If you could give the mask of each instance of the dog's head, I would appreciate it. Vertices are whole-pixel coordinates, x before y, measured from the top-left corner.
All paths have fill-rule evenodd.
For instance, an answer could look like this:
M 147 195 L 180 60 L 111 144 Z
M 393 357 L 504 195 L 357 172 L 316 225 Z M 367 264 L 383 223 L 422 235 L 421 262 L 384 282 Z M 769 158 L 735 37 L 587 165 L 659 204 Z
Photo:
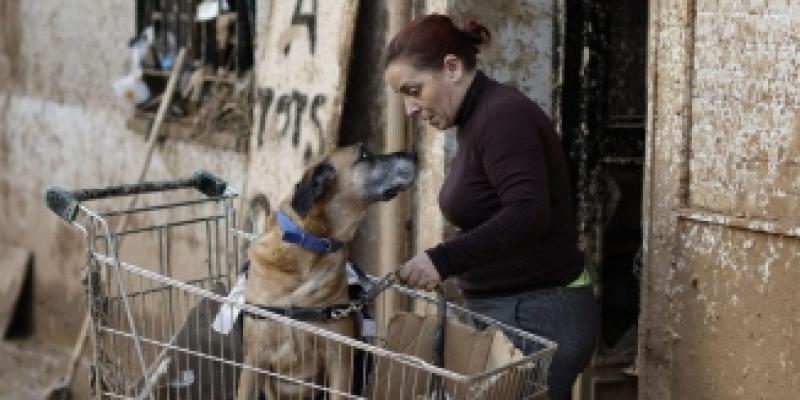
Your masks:
M 357 225 L 368 205 L 374 202 L 391 200 L 400 192 L 408 188 L 415 178 L 417 169 L 416 159 L 413 154 L 405 152 L 377 155 L 370 153 L 361 143 L 351 146 L 338 148 L 334 152 L 315 163 L 305 172 L 302 179 L 296 186 L 290 202 L 291 209 L 301 218 L 305 218 L 315 208 L 322 210 L 332 223 L 341 225 L 347 222 Z

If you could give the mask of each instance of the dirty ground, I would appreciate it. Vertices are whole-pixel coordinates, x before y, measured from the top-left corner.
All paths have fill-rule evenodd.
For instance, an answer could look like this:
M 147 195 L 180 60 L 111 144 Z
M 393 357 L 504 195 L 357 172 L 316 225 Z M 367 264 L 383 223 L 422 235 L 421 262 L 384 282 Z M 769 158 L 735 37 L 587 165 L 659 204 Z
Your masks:
M 0 400 L 33 400 L 46 399 L 50 388 L 64 372 L 69 355 L 69 349 L 37 339 L 24 340 L 0 341 L 0 383 Z M 88 360 L 83 359 L 78 368 L 73 387 L 73 399 L 84 399 L 89 398 L 88 385 Z

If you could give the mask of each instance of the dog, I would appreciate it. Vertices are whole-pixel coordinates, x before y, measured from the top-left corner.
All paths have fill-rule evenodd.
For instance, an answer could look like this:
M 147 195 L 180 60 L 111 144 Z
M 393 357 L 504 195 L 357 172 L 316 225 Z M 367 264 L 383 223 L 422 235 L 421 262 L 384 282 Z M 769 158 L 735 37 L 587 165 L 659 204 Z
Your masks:
M 277 211 L 268 216 L 265 232 L 250 245 L 251 266 L 245 290 L 246 302 L 257 306 L 315 308 L 349 303 L 345 264 L 348 258 L 347 244 L 351 241 L 370 204 L 391 199 L 411 185 L 416 177 L 417 163 L 413 154 L 402 152 L 373 156 L 360 143 L 352 146 L 339 148 L 309 167 L 295 187 L 292 195 L 280 204 Z M 285 377 L 324 386 L 336 392 L 329 399 L 341 398 L 336 393 L 351 393 L 353 351 L 348 347 L 268 320 L 244 317 L 244 363 Z M 256 399 L 260 388 L 268 399 L 288 398 L 295 399 L 313 399 L 314 389 L 272 376 L 256 379 L 256 373 L 246 368 L 241 371 L 238 389 L 238 400 Z M 317 326 L 351 338 L 355 333 L 354 319 L 349 318 L 310 322 Z M 288 232 L 286 224 L 293 224 L 302 231 L 305 245 L 309 236 L 331 248 L 315 248 L 287 242 Z

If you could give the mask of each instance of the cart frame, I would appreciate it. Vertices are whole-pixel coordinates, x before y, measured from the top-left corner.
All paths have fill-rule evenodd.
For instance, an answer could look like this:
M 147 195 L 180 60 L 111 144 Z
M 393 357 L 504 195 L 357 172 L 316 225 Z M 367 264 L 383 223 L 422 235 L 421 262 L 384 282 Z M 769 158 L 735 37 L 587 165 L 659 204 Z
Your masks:
M 452 303 L 447 303 L 447 315 L 466 322 L 476 322 L 502 330 L 525 354 L 506 365 L 472 374 L 463 374 L 438 366 L 418 357 L 381 347 L 381 339 L 366 340 L 343 336 L 310 324 L 276 314 L 225 295 L 235 283 L 245 257 L 247 245 L 255 236 L 237 228 L 234 201 L 239 195 L 214 175 L 199 171 L 187 179 L 73 191 L 51 188 L 45 194 L 46 202 L 53 211 L 81 231 L 85 239 L 87 257 L 84 272 L 84 282 L 91 316 L 92 364 L 92 387 L 95 398 L 150 399 L 199 398 L 234 399 L 240 369 L 246 368 L 257 372 L 262 378 L 300 387 L 316 393 L 325 393 L 328 398 L 369 399 L 387 388 L 409 392 L 396 395 L 401 399 L 432 398 L 425 392 L 434 378 L 442 380 L 449 391 L 446 398 L 461 399 L 539 398 L 545 391 L 547 372 L 556 346 L 554 342 L 507 325 Z M 243 364 L 241 360 L 241 339 L 234 333 L 219 336 L 196 317 L 219 311 L 225 304 L 268 320 L 291 337 L 313 337 L 315 345 L 336 346 L 353 360 L 361 353 L 361 387 L 353 393 L 334 392 L 322 382 L 285 375 Z M 189 229 L 179 240 L 202 243 L 205 268 L 191 268 L 190 277 L 174 268 L 176 230 Z M 144 206 L 125 209 L 114 209 L 113 197 L 155 193 L 161 196 Z M 414 302 L 436 308 L 437 298 L 393 283 L 389 290 Z M 152 262 L 126 259 L 148 258 L 147 251 L 125 248 L 122 243 L 131 240 L 134 248 L 142 244 L 140 236 L 156 238 L 150 248 L 156 252 Z M 190 188 L 198 189 L 206 197 L 174 200 L 164 192 Z M 390 377 L 401 376 L 404 380 L 379 387 L 377 376 L 381 368 L 391 369 Z M 135 218 L 140 224 L 129 229 L 115 230 L 111 221 L 118 218 Z M 99 200 L 111 210 L 100 212 L 84 203 Z

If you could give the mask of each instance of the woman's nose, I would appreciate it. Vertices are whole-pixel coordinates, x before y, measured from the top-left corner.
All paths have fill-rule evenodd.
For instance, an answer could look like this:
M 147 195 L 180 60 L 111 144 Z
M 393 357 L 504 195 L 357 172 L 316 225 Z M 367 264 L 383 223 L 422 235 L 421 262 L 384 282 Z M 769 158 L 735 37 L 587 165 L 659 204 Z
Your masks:
M 418 102 L 412 99 L 404 99 L 405 109 L 407 116 L 411 116 L 419 112 L 420 108 Z

